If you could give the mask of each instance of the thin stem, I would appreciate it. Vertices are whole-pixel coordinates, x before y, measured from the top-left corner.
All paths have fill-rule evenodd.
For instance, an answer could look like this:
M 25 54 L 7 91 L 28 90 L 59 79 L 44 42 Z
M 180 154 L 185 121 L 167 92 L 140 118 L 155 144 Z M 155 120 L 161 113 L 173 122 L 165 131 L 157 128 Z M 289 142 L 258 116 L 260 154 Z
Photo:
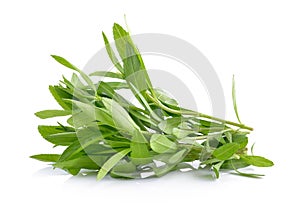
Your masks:
M 253 128 L 245 125 L 222 119 L 208 115 L 201 113 L 189 110 L 181 111 L 183 110 L 175 110 L 164 105 L 156 98 L 151 96 L 152 95 L 147 94 L 148 97 L 161 108 L 168 112 L 175 114 L 179 114 L 188 115 L 205 118 L 220 122 L 226 124 L 232 125 L 236 127 L 240 127 L 240 128 L 249 130 L 253 131 Z

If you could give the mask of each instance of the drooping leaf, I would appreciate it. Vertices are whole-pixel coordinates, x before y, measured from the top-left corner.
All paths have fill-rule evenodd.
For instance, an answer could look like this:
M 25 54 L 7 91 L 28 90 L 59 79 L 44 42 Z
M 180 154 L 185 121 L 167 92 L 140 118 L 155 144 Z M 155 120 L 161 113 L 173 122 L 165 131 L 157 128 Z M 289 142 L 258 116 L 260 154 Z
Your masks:
M 101 180 L 115 165 L 131 151 L 130 149 L 125 149 L 117 153 L 107 160 L 104 164 L 99 171 L 97 175 L 97 180 Z
M 218 163 L 213 165 L 212 168 L 215 174 L 217 179 L 219 178 L 220 174 L 219 172 L 221 167 L 224 162 L 225 161 L 220 161 L 222 162 L 218 162 Z

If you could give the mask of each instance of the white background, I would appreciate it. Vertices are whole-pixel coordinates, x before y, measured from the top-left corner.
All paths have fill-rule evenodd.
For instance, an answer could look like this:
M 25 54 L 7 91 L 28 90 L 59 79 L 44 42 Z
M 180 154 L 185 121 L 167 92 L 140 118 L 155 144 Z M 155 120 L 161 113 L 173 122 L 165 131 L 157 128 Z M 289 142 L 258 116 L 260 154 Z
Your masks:
M 78 208 L 82 207 L 113 208 L 205 208 L 270 208 L 274 207 L 299 208 L 297 192 L 299 188 L 299 115 L 300 25 L 300 2 L 295 0 L 269 1 L 258 0 L 246 1 L 237 0 L 217 1 L 76 1 L 32 1 L 13 1 L 0 2 L 0 41 L 1 141 L 1 171 L 0 175 L 1 208 Z M 34 117 L 33 112 L 44 109 L 54 109 L 58 107 L 48 92 L 48 85 L 57 83 L 62 74 L 69 75 L 70 71 L 60 66 L 51 59 L 50 54 L 58 54 L 67 58 L 79 67 L 83 67 L 89 58 L 103 46 L 100 31 L 104 30 L 111 37 L 111 29 L 113 22 L 123 23 L 123 14 L 127 14 L 128 21 L 133 34 L 150 32 L 170 34 L 188 41 L 198 48 L 212 63 L 224 87 L 227 105 L 227 118 L 234 120 L 230 91 L 232 74 L 236 75 L 240 117 L 244 122 L 253 126 L 255 130 L 251 135 L 251 142 L 256 142 L 255 153 L 273 159 L 276 165 L 272 168 L 258 169 L 254 168 L 254 172 L 267 174 L 263 179 L 253 179 L 223 174 L 219 180 L 212 180 L 210 176 L 200 171 L 191 173 L 174 173 L 158 179 L 136 180 L 125 181 L 107 178 L 100 182 L 95 182 L 95 176 L 73 177 L 58 171 L 53 171 L 43 163 L 29 159 L 29 155 L 41 153 L 53 152 L 51 145 L 43 140 L 37 132 L 36 126 L 44 122 Z

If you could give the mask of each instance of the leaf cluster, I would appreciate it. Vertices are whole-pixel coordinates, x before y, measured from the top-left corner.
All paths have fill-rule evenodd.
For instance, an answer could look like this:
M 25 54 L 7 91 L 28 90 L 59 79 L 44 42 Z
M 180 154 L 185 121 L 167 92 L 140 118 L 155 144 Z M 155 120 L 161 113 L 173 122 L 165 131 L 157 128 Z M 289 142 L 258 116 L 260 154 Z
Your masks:
M 163 89 L 154 88 L 148 75 L 141 55 L 132 40 L 129 33 L 118 24 L 113 25 L 113 35 L 118 55 L 114 51 L 105 34 L 102 33 L 108 55 L 117 70 L 111 72 L 99 71 L 87 75 L 74 65 L 62 57 L 55 55 L 51 55 L 57 62 L 74 71 L 72 78 L 68 80 L 64 76 L 58 85 L 49 86 L 50 93 L 61 107 L 61 110 L 44 110 L 36 113 L 37 117 L 43 119 L 55 117 L 67 117 L 64 126 L 61 122 L 54 126 L 42 125 L 38 126 L 38 130 L 43 138 L 54 145 L 66 147 L 61 154 L 38 154 L 30 157 L 38 160 L 51 163 L 53 167 L 65 170 L 75 176 L 82 170 L 86 169 L 97 172 L 97 179 L 100 180 L 108 174 L 113 177 L 122 178 L 143 178 L 153 176 L 159 177 L 172 171 L 184 168 L 201 169 L 208 166 L 218 179 L 220 170 L 230 170 L 240 175 L 257 177 L 261 175 L 243 173 L 236 170 L 251 165 L 261 167 L 266 167 L 274 165 L 271 161 L 262 157 L 247 154 L 248 135 L 252 128 L 240 123 L 231 122 L 186 109 L 180 107 L 175 99 L 170 97 Z M 137 107 L 119 93 L 121 89 L 131 91 L 139 103 Z M 233 82 L 233 97 L 234 109 L 239 122 L 241 122 L 237 112 L 234 79 Z M 191 166 L 192 161 L 200 161 L 200 166 L 196 168 Z M 93 82 L 92 77 L 100 78 L 99 82 Z

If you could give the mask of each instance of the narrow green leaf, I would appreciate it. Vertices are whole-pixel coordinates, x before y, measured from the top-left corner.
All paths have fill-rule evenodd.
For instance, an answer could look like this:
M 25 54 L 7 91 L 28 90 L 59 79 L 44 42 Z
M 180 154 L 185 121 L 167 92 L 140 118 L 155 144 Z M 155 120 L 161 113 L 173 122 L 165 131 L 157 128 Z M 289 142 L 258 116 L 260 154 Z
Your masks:
M 110 175 L 114 178 L 131 178 L 129 179 L 139 178 L 141 177 L 139 172 L 137 170 L 135 164 L 130 161 L 130 162 L 125 161 L 127 160 L 121 160 L 114 166 L 110 173 Z
M 171 107 L 176 107 L 178 106 L 178 102 L 174 99 L 169 96 L 164 90 L 158 88 L 154 88 L 156 89 L 153 89 L 156 95 L 157 99 L 161 101 L 164 104 Z
M 57 162 L 60 156 L 59 154 L 37 154 L 39 155 L 34 155 L 29 157 L 40 161 L 47 162 Z
M 104 105 L 109 112 L 112 117 L 114 124 L 117 128 L 123 131 L 129 132 L 129 133 L 133 134 L 136 129 L 140 129 L 139 128 L 132 119 L 126 110 L 115 101 L 111 99 L 107 98 L 103 98 L 102 101 Z
M 51 126 L 43 125 L 39 125 L 38 128 L 39 132 L 42 136 L 44 138 L 48 137 L 50 135 L 54 134 L 63 133 L 67 131 L 68 132 L 74 132 L 75 134 L 74 130 L 75 132 L 74 128 L 65 126 L 64 127 L 60 126 Z
M 128 42 L 129 41 L 128 36 L 129 38 L 129 33 L 122 28 L 119 24 L 115 23 L 113 26 L 113 34 L 116 46 L 117 49 L 119 54 L 122 59 L 122 60 L 127 57 L 126 54 L 126 42 Z
M 119 71 L 123 74 L 124 71 L 115 54 L 109 43 L 107 38 L 104 32 L 102 32 L 102 35 L 105 43 L 107 54 L 108 52 L 109 58 L 110 58 L 112 62 Z
M 226 132 L 224 133 L 227 139 L 230 143 L 233 142 L 232 139 L 232 134 L 230 132 Z
M 220 161 L 222 162 L 218 162 L 218 163 L 213 165 L 212 168 L 215 174 L 217 179 L 219 178 L 220 174 L 219 172 L 221 167 L 224 162 L 225 161 Z
M 150 155 L 148 146 L 148 142 L 143 135 L 139 130 L 135 130 L 133 134 L 132 141 L 130 146 L 131 150 L 131 157 L 134 158 L 148 158 Z
M 71 110 L 72 108 L 70 104 L 64 103 L 66 102 L 62 100 L 65 99 L 72 99 L 73 96 L 65 91 L 64 91 L 62 87 L 58 86 L 49 86 L 49 91 L 50 91 L 52 95 L 60 106 L 64 109 L 67 110 Z
M 108 156 L 82 156 L 75 159 L 59 162 L 53 165 L 54 167 L 64 169 L 87 169 L 96 170 L 103 165 L 108 158 Z
M 232 160 L 228 161 L 230 162 L 232 167 L 235 171 L 237 173 L 231 173 L 234 174 L 247 177 L 254 178 L 259 178 L 265 175 L 261 174 L 249 173 L 245 173 L 238 170 L 237 169 L 232 162 Z
M 235 143 L 230 143 L 223 145 L 215 150 L 214 149 L 213 156 L 214 156 L 219 159 L 222 160 L 226 160 L 228 159 L 239 150 L 240 146 L 239 144 Z
M 75 132 L 63 132 L 65 133 L 60 133 L 49 135 L 46 137 L 45 138 L 47 141 L 53 144 L 63 146 L 68 146 L 73 143 L 73 142 L 77 140 L 77 136 Z
M 239 169 L 240 168 L 248 167 L 250 165 L 243 160 L 241 159 L 233 159 L 231 160 L 226 160 L 221 167 L 223 169 L 231 169 L 231 170 L 235 168 Z
M 131 151 L 130 149 L 125 149 L 117 153 L 107 160 L 104 164 L 99 171 L 97 175 L 97 180 L 100 180 L 105 177 L 105 176 L 115 165 Z
M 177 152 L 169 158 L 168 163 L 172 164 L 176 164 L 184 158 L 187 152 L 187 150 L 185 149 L 183 149 Z
M 92 81 L 84 72 L 80 70 L 75 66 L 68 61 L 64 58 L 56 55 L 51 55 L 55 60 L 66 67 L 70 68 L 70 69 L 74 70 L 79 73 L 86 82 L 94 91 L 95 92 L 96 92 L 96 88 Z
M 65 116 L 69 115 L 73 112 L 66 110 L 44 110 L 42 111 L 36 112 L 35 115 L 40 118 L 43 119 L 52 118 L 54 117 Z
M 165 136 L 160 134 L 153 134 L 151 137 L 150 141 L 150 145 L 153 151 L 154 151 L 158 153 L 162 153 L 173 152 L 177 149 L 177 145 Z
M 114 78 L 123 79 L 123 78 L 122 74 L 113 72 L 103 71 L 97 71 L 92 73 L 91 72 L 90 76 L 94 76 L 107 77 Z
M 247 163 L 258 167 L 270 167 L 274 165 L 275 164 L 271 161 L 263 157 L 259 156 L 249 156 L 243 155 L 245 156 L 241 156 L 242 160 L 243 160 Z
M 242 149 L 246 147 L 248 143 L 248 138 L 245 134 L 241 134 L 237 133 L 238 134 L 233 134 L 232 137 L 232 141 L 236 143 L 240 144 L 240 149 Z
M 92 119 L 97 120 L 104 124 L 114 127 L 114 123 L 112 119 L 110 114 L 104 109 L 103 108 L 99 108 L 90 104 L 85 104 L 85 103 L 73 100 L 69 100 L 74 104 L 83 111 L 83 113 L 87 116 Z M 77 118 L 75 114 L 73 117 L 73 123 L 76 124 L 77 124 L 77 120 L 80 124 L 81 121 L 80 118 Z
M 240 124 L 242 124 L 240 119 L 239 116 L 237 107 L 236 98 L 235 82 L 234 76 L 233 74 L 232 83 L 232 97 L 234 109 L 236 116 Z

